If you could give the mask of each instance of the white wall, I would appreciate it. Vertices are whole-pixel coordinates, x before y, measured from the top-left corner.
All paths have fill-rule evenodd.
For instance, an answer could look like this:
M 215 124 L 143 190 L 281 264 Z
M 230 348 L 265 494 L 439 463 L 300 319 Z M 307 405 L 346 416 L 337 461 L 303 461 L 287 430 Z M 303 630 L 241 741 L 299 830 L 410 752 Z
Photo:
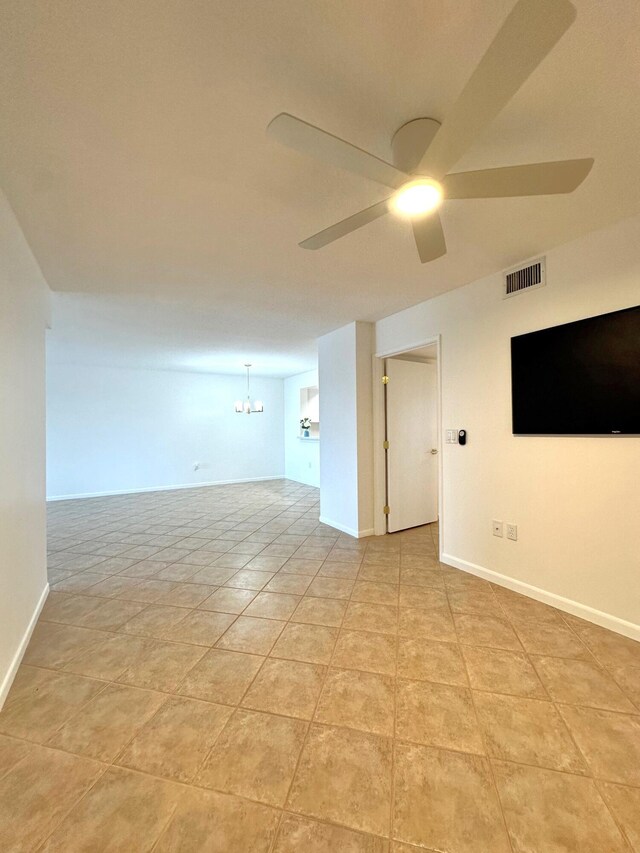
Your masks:
M 311 486 L 319 487 L 320 483 L 319 458 L 319 440 L 304 440 L 300 438 L 300 389 L 318 385 L 318 370 L 313 370 L 284 379 L 284 441 L 285 463 L 285 477 Z M 322 424 L 320 428 L 322 435 Z
M 0 708 L 7 693 L 46 593 L 45 441 L 45 332 L 49 311 L 49 290 L 4 195 L 0 194 L 0 418 Z
M 194 484 L 277 477 L 284 475 L 283 420 L 283 380 L 251 377 L 251 398 L 264 401 L 264 413 L 248 415 L 234 413 L 234 401 L 246 395 L 246 377 L 169 371 L 49 364 L 47 390 L 47 494 L 52 497 L 140 490 Z M 193 471 L 194 463 L 201 463 L 201 469 Z
M 373 529 L 372 478 L 372 352 L 373 326 L 369 323 L 355 322 L 319 338 L 319 369 L 321 445 L 320 449 L 321 521 L 355 536 L 371 535 Z
M 461 567 L 497 572 L 511 582 L 527 584 L 570 601 L 555 603 L 640 639 L 640 603 L 640 437 L 514 437 L 511 432 L 510 379 L 510 336 L 634 305 L 640 303 L 640 218 L 635 218 L 547 252 L 547 287 L 505 300 L 501 299 L 501 275 L 491 276 L 377 322 L 377 353 L 412 347 L 432 336 L 441 334 L 443 428 L 467 428 L 467 447 L 443 445 L 443 559 Z M 518 542 L 492 537 L 491 519 L 518 524 Z M 572 601 L 598 612 L 573 607 Z

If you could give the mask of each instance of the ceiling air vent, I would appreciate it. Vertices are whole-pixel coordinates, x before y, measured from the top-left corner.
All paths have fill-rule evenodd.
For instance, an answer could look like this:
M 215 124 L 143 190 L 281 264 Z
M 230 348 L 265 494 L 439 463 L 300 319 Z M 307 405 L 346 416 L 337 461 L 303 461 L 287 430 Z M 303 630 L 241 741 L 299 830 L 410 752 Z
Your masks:
M 524 266 L 518 267 L 504 273 L 504 281 L 503 298 L 511 297 L 524 291 L 544 286 L 546 284 L 545 265 L 545 258 L 542 257 Z

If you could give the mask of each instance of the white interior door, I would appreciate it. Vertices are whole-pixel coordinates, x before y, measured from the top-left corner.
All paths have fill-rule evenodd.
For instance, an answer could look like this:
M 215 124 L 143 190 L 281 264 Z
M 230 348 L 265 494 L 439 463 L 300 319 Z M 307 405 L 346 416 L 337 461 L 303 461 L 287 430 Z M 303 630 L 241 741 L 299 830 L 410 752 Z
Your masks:
M 433 522 L 438 518 L 438 474 L 437 377 L 436 364 L 408 361 L 390 358 L 385 362 L 385 372 L 389 379 L 386 389 L 386 413 L 388 449 L 387 454 L 388 531 L 393 532 Z

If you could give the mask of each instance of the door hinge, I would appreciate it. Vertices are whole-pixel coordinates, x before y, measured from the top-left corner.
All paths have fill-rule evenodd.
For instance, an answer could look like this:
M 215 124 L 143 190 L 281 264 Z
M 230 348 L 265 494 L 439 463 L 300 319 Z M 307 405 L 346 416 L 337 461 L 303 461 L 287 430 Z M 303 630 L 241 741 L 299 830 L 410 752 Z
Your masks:
M 389 381 L 389 377 L 387 375 L 383 375 L 382 379 L 382 383 L 386 385 Z
M 390 441 L 386 440 L 384 441 L 383 442 L 383 447 L 385 450 L 389 449 L 389 442 Z
M 390 513 L 390 509 L 389 505 L 385 505 L 383 508 L 383 512 L 385 515 L 389 515 Z

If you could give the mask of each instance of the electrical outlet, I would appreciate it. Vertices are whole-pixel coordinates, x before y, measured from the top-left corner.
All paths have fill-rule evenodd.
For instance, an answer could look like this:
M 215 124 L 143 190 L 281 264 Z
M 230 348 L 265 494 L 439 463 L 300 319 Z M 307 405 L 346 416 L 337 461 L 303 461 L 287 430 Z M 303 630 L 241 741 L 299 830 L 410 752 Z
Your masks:
M 517 541 L 518 536 L 517 535 L 517 525 L 508 523 L 506 527 L 506 538 L 513 541 Z
M 493 520 L 492 523 L 493 535 L 499 537 L 503 537 L 503 522 L 499 520 Z

